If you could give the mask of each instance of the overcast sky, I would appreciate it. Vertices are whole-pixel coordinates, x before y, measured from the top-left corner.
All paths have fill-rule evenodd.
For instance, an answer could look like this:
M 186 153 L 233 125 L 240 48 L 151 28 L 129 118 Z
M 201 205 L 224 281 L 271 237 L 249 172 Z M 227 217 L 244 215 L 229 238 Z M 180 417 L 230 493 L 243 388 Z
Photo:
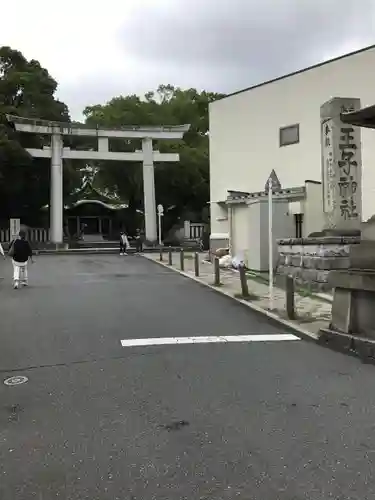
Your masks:
M 8 45 L 23 52 L 26 57 L 39 60 L 59 83 L 58 97 L 68 105 L 73 117 L 78 118 L 85 105 L 103 103 L 116 95 L 132 93 L 142 94 L 157 87 L 160 83 L 224 92 L 231 92 L 283 74 L 375 43 L 375 0 L 107 0 L 102 2 L 93 0 L 18 0 L 1 5 L 0 45 Z

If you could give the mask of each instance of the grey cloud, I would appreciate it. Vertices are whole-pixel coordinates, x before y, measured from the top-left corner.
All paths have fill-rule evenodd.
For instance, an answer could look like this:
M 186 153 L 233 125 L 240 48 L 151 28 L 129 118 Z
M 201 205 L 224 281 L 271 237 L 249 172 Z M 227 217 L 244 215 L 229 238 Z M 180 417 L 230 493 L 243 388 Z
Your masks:
M 170 83 L 227 91 L 253 84 L 318 62 L 334 51 L 356 49 L 375 42 L 374 21 L 375 8 L 373 0 L 180 0 L 174 0 L 168 8 L 155 1 L 152 7 L 136 9 L 128 18 L 119 36 L 124 50 L 145 65 L 159 65 L 159 83 L 166 83 L 165 75 L 171 73 L 165 69 L 174 67 L 174 78 Z

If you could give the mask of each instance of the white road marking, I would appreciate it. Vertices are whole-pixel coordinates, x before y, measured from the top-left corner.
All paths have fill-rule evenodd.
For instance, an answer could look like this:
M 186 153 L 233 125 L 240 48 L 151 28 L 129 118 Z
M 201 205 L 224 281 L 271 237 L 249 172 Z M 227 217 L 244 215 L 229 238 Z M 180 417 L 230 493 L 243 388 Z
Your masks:
M 287 341 L 300 340 L 300 338 L 291 334 L 261 334 L 257 335 L 243 335 L 221 336 L 205 336 L 183 337 L 154 338 L 132 339 L 121 340 L 122 347 L 130 347 L 151 346 L 162 345 L 185 344 L 210 343 L 250 342 L 264 342 Z

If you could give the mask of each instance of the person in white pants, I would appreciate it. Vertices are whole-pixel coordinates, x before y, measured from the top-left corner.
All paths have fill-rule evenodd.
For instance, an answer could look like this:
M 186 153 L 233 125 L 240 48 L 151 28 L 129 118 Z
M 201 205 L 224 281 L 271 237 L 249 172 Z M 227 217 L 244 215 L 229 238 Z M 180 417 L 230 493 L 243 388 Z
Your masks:
M 127 250 L 128 250 L 130 245 L 126 234 L 123 230 L 120 234 L 120 255 L 127 255 Z
M 26 241 L 26 234 L 24 231 L 20 231 L 19 235 L 19 239 L 14 240 L 11 245 L 9 252 L 9 254 L 12 258 L 13 270 L 13 281 L 15 289 L 19 288 L 20 283 L 25 286 L 29 285 L 28 284 L 28 272 L 27 265 L 30 258 L 32 262 L 32 250 L 30 245 L 28 241 Z

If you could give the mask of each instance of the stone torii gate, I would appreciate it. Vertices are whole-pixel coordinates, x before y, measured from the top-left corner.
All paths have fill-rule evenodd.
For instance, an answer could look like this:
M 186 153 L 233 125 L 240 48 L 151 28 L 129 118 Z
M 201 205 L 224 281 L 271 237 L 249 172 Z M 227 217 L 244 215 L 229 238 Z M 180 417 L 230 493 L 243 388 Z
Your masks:
M 184 134 L 189 130 L 190 125 L 159 127 L 145 127 L 129 126 L 119 129 L 92 128 L 78 124 L 58 122 L 7 115 L 8 122 L 12 124 L 18 132 L 51 136 L 50 146 L 46 146 L 42 149 L 29 148 L 25 150 L 33 157 L 51 158 L 50 228 L 51 242 L 58 244 L 63 243 L 63 159 L 109 160 L 139 162 L 143 162 L 143 173 L 145 232 L 146 239 L 152 242 L 157 242 L 157 226 L 154 173 L 154 162 L 179 162 L 179 153 L 161 153 L 153 149 L 153 140 L 171 140 L 182 139 Z M 72 150 L 68 147 L 63 146 L 63 136 L 97 137 L 98 147 L 97 151 L 91 151 Z M 133 139 L 142 139 L 142 149 L 134 152 L 112 152 L 109 148 L 109 142 L 110 138 Z

